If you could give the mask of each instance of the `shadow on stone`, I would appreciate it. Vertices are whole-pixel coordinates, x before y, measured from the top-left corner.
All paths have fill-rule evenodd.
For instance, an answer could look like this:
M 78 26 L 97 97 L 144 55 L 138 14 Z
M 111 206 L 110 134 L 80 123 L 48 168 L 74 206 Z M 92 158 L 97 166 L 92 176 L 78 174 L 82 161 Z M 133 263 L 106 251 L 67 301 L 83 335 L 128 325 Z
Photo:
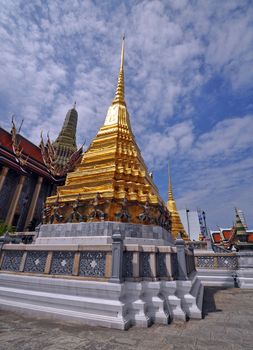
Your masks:
M 205 287 L 204 290 L 203 307 L 202 314 L 202 318 L 205 318 L 209 313 L 216 312 L 220 312 L 224 311 L 222 309 L 218 309 L 216 306 L 214 295 L 221 290 L 224 290 L 229 288 L 223 287 Z

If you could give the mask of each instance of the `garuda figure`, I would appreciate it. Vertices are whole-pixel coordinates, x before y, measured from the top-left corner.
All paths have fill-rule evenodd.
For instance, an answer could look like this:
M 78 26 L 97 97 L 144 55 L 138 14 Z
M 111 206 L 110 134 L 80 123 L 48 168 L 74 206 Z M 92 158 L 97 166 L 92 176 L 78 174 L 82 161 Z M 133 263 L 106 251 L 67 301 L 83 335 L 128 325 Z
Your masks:
M 102 220 L 102 222 L 105 218 L 105 213 L 100 209 L 99 208 L 101 205 L 100 201 L 101 197 L 99 193 L 100 192 L 98 192 L 93 200 L 91 201 L 90 205 L 92 206 L 92 210 L 89 216 L 89 219 L 92 221 L 96 219 Z
M 57 223 L 61 223 L 63 219 L 63 215 L 60 212 L 60 211 L 65 205 L 66 204 L 60 205 L 58 197 L 57 197 L 56 201 L 53 204 L 51 208 L 50 223 L 52 224 L 55 220 Z
M 72 205 L 72 211 L 69 217 L 68 222 L 78 221 L 77 222 L 84 220 L 83 219 L 83 217 L 78 210 L 82 205 L 79 199 L 80 197 L 80 193 L 77 197 L 76 202 L 75 200 L 73 204 Z
M 128 204 L 129 206 L 127 198 L 124 198 L 122 202 L 121 203 L 121 209 L 117 214 L 116 212 L 115 216 L 118 222 L 119 221 L 128 221 L 128 223 L 131 219 L 131 217 L 128 212 Z
M 153 223 L 154 220 L 153 219 L 151 215 L 150 216 L 151 212 L 151 208 L 148 201 L 146 201 L 145 205 L 143 207 L 144 211 L 140 214 L 138 215 L 138 219 L 141 224 L 141 222 L 146 223 Z

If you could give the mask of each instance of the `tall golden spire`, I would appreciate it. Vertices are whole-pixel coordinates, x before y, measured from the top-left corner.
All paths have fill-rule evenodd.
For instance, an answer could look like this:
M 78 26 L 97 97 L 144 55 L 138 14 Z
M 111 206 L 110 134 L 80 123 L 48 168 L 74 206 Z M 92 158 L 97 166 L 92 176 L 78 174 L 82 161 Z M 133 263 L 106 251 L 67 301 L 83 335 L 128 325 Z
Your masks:
M 169 210 L 171 217 L 171 232 L 174 238 L 176 239 L 180 231 L 183 235 L 183 238 L 186 239 L 188 238 L 180 218 L 173 195 L 172 186 L 171 176 L 170 171 L 170 164 L 169 162 L 168 169 L 168 196 L 167 209 Z
M 128 113 L 124 97 L 124 55 L 125 37 L 124 35 L 122 39 L 121 56 L 120 68 L 119 72 L 117 84 L 115 96 L 109 108 L 105 119 L 104 126 L 108 126 L 114 124 L 120 125 L 124 127 L 126 127 L 131 130 L 131 127 Z
M 113 104 L 117 104 L 118 103 L 125 105 L 124 94 L 124 51 L 125 37 L 124 35 L 122 39 L 121 58 L 120 70 L 119 72 L 117 86 L 114 101 L 113 99 Z
M 74 171 L 68 174 L 65 185 L 57 188 L 59 201 L 63 203 L 69 203 L 61 210 L 65 221 L 69 220 L 70 210 L 78 195 L 80 206 L 80 211 L 84 221 L 97 221 L 101 220 L 114 221 L 126 221 L 132 223 L 156 224 L 169 229 L 169 214 L 163 201 L 150 175 L 142 157 L 131 128 L 130 120 L 124 98 L 124 37 L 123 37 L 121 53 L 121 59 L 120 68 L 115 97 L 108 110 L 104 123 L 99 130 L 97 134 L 84 154 L 81 162 Z M 58 196 L 52 196 L 47 199 L 48 206 L 51 206 Z

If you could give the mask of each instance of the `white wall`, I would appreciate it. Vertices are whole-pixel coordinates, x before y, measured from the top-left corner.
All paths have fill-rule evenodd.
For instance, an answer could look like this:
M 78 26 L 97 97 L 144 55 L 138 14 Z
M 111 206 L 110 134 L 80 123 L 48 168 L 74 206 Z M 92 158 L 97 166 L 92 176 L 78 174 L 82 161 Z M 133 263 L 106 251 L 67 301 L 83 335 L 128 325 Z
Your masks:
M 190 234 L 189 236 L 187 220 L 186 209 L 178 210 L 181 220 L 186 232 L 192 241 L 193 240 L 199 240 L 199 236 L 201 233 L 200 225 L 199 223 L 198 212 L 196 211 L 189 211 L 188 213 L 190 230 Z

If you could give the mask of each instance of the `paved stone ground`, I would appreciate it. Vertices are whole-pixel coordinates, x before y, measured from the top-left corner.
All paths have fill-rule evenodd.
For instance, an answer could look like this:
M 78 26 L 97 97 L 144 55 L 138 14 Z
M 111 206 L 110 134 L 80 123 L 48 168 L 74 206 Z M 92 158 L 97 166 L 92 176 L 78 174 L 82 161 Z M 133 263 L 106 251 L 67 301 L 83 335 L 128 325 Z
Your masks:
M 252 336 L 253 326 L 253 291 L 247 290 L 231 289 L 205 288 L 203 320 L 191 320 L 187 322 L 175 322 L 166 326 L 160 326 L 154 325 L 146 330 L 134 327 L 126 331 L 112 330 L 100 327 L 80 326 L 35 319 L 4 311 L 0 311 L 0 350 L 69 350 L 74 349 L 93 350 L 115 350 L 142 349 L 177 350 L 192 349 L 196 350 L 227 349 L 236 350 L 253 349 L 253 340 Z

